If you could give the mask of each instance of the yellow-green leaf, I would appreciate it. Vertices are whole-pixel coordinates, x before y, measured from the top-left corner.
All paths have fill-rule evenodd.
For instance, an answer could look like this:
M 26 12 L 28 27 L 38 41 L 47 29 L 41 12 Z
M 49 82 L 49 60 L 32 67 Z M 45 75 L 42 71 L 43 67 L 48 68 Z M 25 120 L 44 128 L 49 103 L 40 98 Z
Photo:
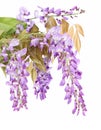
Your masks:
M 47 31 L 52 28 L 52 27 L 57 26 L 56 19 L 55 21 L 54 17 L 50 16 L 47 20 L 46 24 L 45 25 Z
M 53 55 L 51 58 L 51 62 L 53 63 L 55 59 Z
M 30 49 L 29 47 L 28 53 L 30 56 L 32 60 L 36 65 L 39 69 L 45 71 L 45 67 L 44 62 L 42 57 L 42 53 L 40 48 L 36 47 L 31 47 Z
M 37 64 L 36 62 L 36 67 L 37 65 L 38 69 L 45 72 L 46 70 L 46 69 L 44 64 Z
M 75 49 L 79 52 L 80 52 L 81 44 L 80 38 L 77 31 L 76 32 L 73 38 L 74 44 Z
M 34 24 L 30 31 L 31 33 L 35 33 L 39 32 L 39 30 L 38 26 L 37 26 Z
M 68 33 L 71 37 L 72 39 L 74 36 L 74 27 L 72 25 L 68 30 L 67 35 Z
M 33 68 L 33 62 L 31 61 L 27 69 L 27 70 L 31 75 L 31 72 Z
M 34 83 L 37 77 L 37 72 L 35 68 L 33 68 L 31 72 L 31 78 Z
M 30 73 L 32 81 L 35 81 L 37 77 L 37 73 L 36 70 L 33 65 L 33 62 L 31 61 L 27 69 L 28 72 Z
M 83 36 L 84 36 L 84 32 L 82 26 L 78 24 L 75 24 L 75 26 L 78 32 Z
M 61 34 L 63 34 L 67 32 L 68 32 L 69 24 L 70 23 L 66 22 L 63 18 L 60 26 L 61 28 Z
M 0 36 L 3 32 L 3 30 L 0 30 Z
M 6 71 L 5 67 L 2 67 L 1 69 L 4 75 L 6 76 L 6 72 L 5 69 Z

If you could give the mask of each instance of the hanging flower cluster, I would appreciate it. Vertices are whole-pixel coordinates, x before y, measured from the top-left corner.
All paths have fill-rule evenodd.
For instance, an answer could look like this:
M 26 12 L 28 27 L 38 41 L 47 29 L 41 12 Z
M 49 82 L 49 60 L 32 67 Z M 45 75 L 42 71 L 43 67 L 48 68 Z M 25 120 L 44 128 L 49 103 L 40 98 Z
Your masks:
M 0 17 L 0 66 L 4 72 L 8 77 L 7 85 L 11 86 L 10 87 L 10 99 L 13 103 L 12 108 L 17 111 L 24 107 L 27 108 L 27 90 L 29 89 L 28 82 L 28 76 L 31 76 L 33 83 L 33 92 L 37 98 L 44 100 L 50 87 L 49 83 L 52 80 L 50 62 L 51 64 L 56 58 L 58 62 L 57 70 L 62 70 L 62 78 L 59 85 L 64 87 L 65 94 L 64 98 L 69 105 L 73 99 L 74 103 L 74 107 L 72 111 L 73 115 L 76 111 L 78 115 L 81 109 L 84 116 L 87 110 L 83 96 L 84 96 L 83 92 L 82 87 L 79 80 L 80 80 L 82 76 L 82 72 L 79 70 L 78 66 L 80 61 L 77 57 L 78 52 L 80 51 L 81 45 L 80 37 L 85 35 L 81 26 L 82 25 L 76 24 L 72 25 L 69 21 L 76 17 L 80 14 L 84 13 L 84 11 L 76 6 L 68 10 L 56 9 L 47 7 L 47 8 L 38 7 L 39 10 L 35 10 L 33 14 L 33 19 L 31 16 L 29 11 L 25 8 L 21 7 L 17 18 Z M 38 28 L 38 23 L 45 28 L 45 32 L 41 31 L 39 27 Z

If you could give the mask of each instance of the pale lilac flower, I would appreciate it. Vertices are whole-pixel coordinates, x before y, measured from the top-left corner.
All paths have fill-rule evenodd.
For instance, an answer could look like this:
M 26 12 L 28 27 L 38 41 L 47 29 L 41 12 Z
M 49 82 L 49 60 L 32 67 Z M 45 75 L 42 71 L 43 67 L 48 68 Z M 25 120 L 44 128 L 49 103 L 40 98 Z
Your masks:
M 73 11 L 78 9 L 78 7 L 76 6 L 73 7 L 69 10 Z
M 30 20 L 28 20 L 26 21 L 27 25 L 26 31 L 29 32 L 34 25 L 35 24 L 34 21 Z
M 23 25 L 19 24 L 16 26 L 16 34 L 19 34 L 22 30 L 23 32 L 24 28 Z
M 65 78 L 62 78 L 61 83 L 60 81 L 60 86 L 64 86 L 65 84 Z
M 54 8 L 50 8 L 49 11 L 49 13 L 54 13 Z
M 15 53 L 18 59 L 19 58 L 20 58 L 27 53 L 27 48 L 23 48 L 23 49 L 16 52 Z
M 47 42 L 48 38 L 47 37 L 42 39 L 38 38 L 33 38 L 31 41 L 30 46 L 32 46 L 36 47 L 37 46 L 42 50 L 44 46 L 49 46 L 48 41 Z
M 6 65 L 1 63 L 0 62 L 0 67 L 6 67 Z
M 12 45 L 12 47 L 20 45 L 19 44 L 19 40 L 17 39 L 12 39 L 10 42 L 9 46 L 11 47 Z
M 8 60 L 8 56 L 6 47 L 3 47 L 0 55 L 1 56 L 3 57 L 4 62 L 7 62 Z M 2 63 L 1 66 L 3 65 Z
M 62 9 L 58 9 L 53 12 L 58 16 L 60 16 L 62 11 L 60 10 Z
M 72 98 L 72 97 L 74 94 L 74 88 L 75 90 L 74 86 L 69 86 L 69 84 L 67 84 L 65 88 L 65 90 L 66 94 L 64 99 L 67 100 L 68 105 L 70 102 L 71 104 Z
M 22 7 L 20 9 L 20 13 L 18 14 L 17 19 L 26 23 L 27 27 L 26 26 L 26 31 L 29 32 L 34 25 L 35 23 L 33 20 L 28 17 L 30 14 L 30 13 L 26 8 Z M 20 25 L 17 25 L 17 28 L 16 33 L 20 34 L 18 33 L 23 30 L 23 28 L 22 24 L 18 24 Z
M 30 15 L 30 13 L 25 7 L 21 7 L 20 10 L 19 10 L 21 15 L 26 15 L 26 16 Z
M 40 22 L 46 22 L 45 17 L 46 16 L 40 16 L 39 19 L 40 17 Z
M 34 46 L 35 47 L 39 45 L 39 38 L 35 38 L 31 40 L 30 46 Z

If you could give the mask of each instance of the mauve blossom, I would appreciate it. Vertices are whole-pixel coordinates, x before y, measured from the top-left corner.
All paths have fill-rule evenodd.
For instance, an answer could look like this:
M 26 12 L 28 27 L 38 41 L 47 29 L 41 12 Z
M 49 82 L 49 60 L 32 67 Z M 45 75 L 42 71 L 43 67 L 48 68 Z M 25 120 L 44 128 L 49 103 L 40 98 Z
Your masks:
M 18 51 L 15 51 L 14 47 L 19 45 L 19 40 L 17 39 L 12 39 L 9 44 L 8 48 L 5 50 L 10 51 L 12 52 L 12 56 L 11 56 L 7 65 L 6 66 L 6 72 L 9 77 L 9 81 L 7 81 L 7 83 L 10 87 L 10 91 L 11 97 L 10 95 L 10 100 L 13 101 L 13 105 L 11 106 L 15 109 L 13 110 L 18 110 L 22 107 L 25 106 L 26 109 L 27 107 L 27 95 L 26 91 L 28 90 L 27 82 L 28 82 L 27 78 L 29 75 L 28 71 L 27 73 L 27 68 L 29 65 L 29 63 L 27 61 L 28 57 L 27 57 L 24 59 L 22 59 L 22 56 L 26 55 L 27 51 L 27 48 L 24 48 Z
M 26 25 L 26 31 L 29 32 L 30 32 L 31 28 L 34 26 L 35 22 L 27 16 L 31 15 L 30 14 L 30 13 L 25 7 L 21 7 L 20 10 L 19 14 L 17 15 L 17 19 L 26 23 L 27 27 Z M 16 29 L 17 27 L 16 33 L 20 34 L 18 33 L 24 29 L 22 25 L 23 24 L 19 24 L 19 26 L 17 25 Z
M 6 62 L 8 61 L 8 54 L 5 52 L 7 51 L 6 47 L 3 47 L 1 52 L 0 57 L 1 55 L 5 63 Z M 3 66 L 2 62 L 1 65 L 2 66 Z
M 47 91 L 49 88 L 49 84 L 52 79 L 52 77 L 50 73 L 49 61 L 46 57 L 44 60 L 44 62 L 46 66 L 46 72 L 43 72 L 38 69 L 37 70 L 37 78 L 34 85 L 34 93 L 38 99 L 38 95 L 42 101 L 44 98 L 45 100 Z
M 18 46 L 19 44 L 19 39 L 15 39 L 17 38 L 13 39 L 12 39 L 9 44 L 9 48 L 12 47 Z
M 17 57 L 18 58 L 19 58 L 26 54 L 27 52 L 27 48 L 24 48 L 16 52 L 15 53 Z
M 27 26 L 26 31 L 29 32 L 30 32 L 30 31 L 34 25 L 36 23 L 34 21 L 30 20 L 26 20 Z
M 72 8 L 66 11 L 61 9 L 57 9 L 46 7 L 48 8 L 43 8 L 39 6 L 37 7 L 41 10 L 41 14 L 39 18 L 41 22 L 46 22 L 47 21 L 47 17 L 51 15 L 55 16 L 54 15 L 56 16 L 56 20 L 60 25 L 61 23 L 60 17 L 61 18 L 67 20 L 68 20 L 70 16 L 70 19 L 72 16 L 72 18 L 76 16 L 74 15 L 75 16 L 71 15 L 75 13 L 74 12 L 79 10 L 80 9 L 76 6 L 75 6 Z
M 39 38 L 35 38 L 31 40 L 30 46 L 34 46 L 34 47 L 38 46 L 39 42 Z
M 18 110 L 22 107 L 25 106 L 26 109 L 27 107 L 27 95 L 26 91 L 28 90 L 27 81 L 28 83 L 27 78 L 28 75 L 29 77 L 29 74 L 26 69 L 28 66 L 27 62 L 24 62 L 22 59 L 20 62 L 15 58 L 12 57 L 9 64 L 8 64 L 6 68 L 6 72 L 9 76 L 9 78 L 10 80 L 6 83 L 11 86 L 10 91 L 11 96 L 10 99 L 11 100 L 13 101 L 13 105 L 11 106 L 15 109 L 13 110 Z
M 84 96 L 83 89 L 80 83 L 80 81 L 82 77 L 82 73 L 79 69 L 78 66 L 80 61 L 77 57 L 77 50 L 76 52 L 73 46 L 73 41 L 69 35 L 66 34 L 68 33 L 61 34 L 61 29 L 60 25 L 62 21 L 61 19 L 68 20 L 70 16 L 71 18 L 75 17 L 74 11 L 79 11 L 79 8 L 76 6 L 66 11 L 61 9 L 57 9 L 46 7 L 48 8 L 44 8 L 40 7 L 41 12 L 40 16 L 38 10 L 35 10 L 34 14 L 34 18 L 30 18 L 30 13 L 25 7 L 21 7 L 19 11 L 20 11 L 17 17 L 17 19 L 21 21 L 21 24 L 16 25 L 16 33 L 15 38 L 12 38 L 8 44 L 7 48 L 3 46 L 1 51 L 0 54 L 1 58 L 0 67 L 4 67 L 8 76 L 8 80 L 6 84 L 10 86 L 10 100 L 14 103 L 12 104 L 13 110 L 20 110 L 20 108 L 25 107 L 27 110 L 27 91 L 29 88 L 27 84 L 28 82 L 29 71 L 28 73 L 29 62 L 31 61 L 29 53 L 26 52 L 30 50 L 31 49 L 23 48 L 20 44 L 20 39 L 16 39 L 19 38 L 20 31 L 21 33 L 25 28 L 27 32 L 27 34 L 30 34 L 29 41 L 31 42 L 26 46 L 29 47 L 38 47 L 38 49 L 40 49 L 42 56 L 41 54 L 42 57 L 39 56 L 39 60 L 43 60 L 42 64 L 44 64 L 45 68 L 45 70 L 40 70 L 33 60 L 33 64 L 32 67 L 37 70 L 36 71 L 37 74 L 36 79 L 33 83 L 34 93 L 37 98 L 39 97 L 43 101 L 46 97 L 47 92 L 50 88 L 49 84 L 52 79 L 52 77 L 50 72 L 51 66 L 50 68 L 51 57 L 53 57 L 53 59 L 57 59 L 58 63 L 57 70 L 61 70 L 62 76 L 60 82 L 60 86 L 64 87 L 65 95 L 64 99 L 69 105 L 73 100 L 74 102 L 74 107 L 72 111 L 73 115 L 75 113 L 79 114 L 80 110 L 82 110 L 82 114 L 85 115 L 86 110 L 87 111 L 85 103 L 83 96 Z M 36 25 L 34 19 L 39 19 L 41 23 L 42 23 L 46 24 L 47 20 L 51 15 L 53 16 L 57 23 L 57 26 L 55 26 L 48 30 L 48 32 L 44 33 L 43 34 L 41 38 L 38 34 L 39 33 L 40 35 L 40 30 L 35 36 L 31 29 Z M 49 50 L 46 50 L 48 54 L 44 56 L 44 47 L 45 47 Z M 26 27 L 23 26 L 23 23 L 26 24 Z M 81 12 L 79 13 L 82 13 L 82 9 Z
M 61 15 L 61 11 L 62 13 L 61 9 L 58 9 L 53 12 L 58 16 Z
M 40 22 L 45 22 L 46 20 L 45 21 L 45 16 L 40 16 L 39 19 L 40 17 Z
M 49 13 L 54 13 L 54 8 L 50 8 L 49 11 Z
M 49 46 L 48 42 L 48 38 L 47 37 L 42 39 L 38 38 L 33 38 L 30 43 L 30 46 L 32 46 L 36 47 L 37 46 L 42 50 L 44 46 Z
M 21 15 L 26 15 L 26 16 L 30 15 L 30 13 L 25 7 L 21 7 L 19 10 Z
M 78 7 L 76 6 L 73 7 L 69 10 L 73 11 L 78 9 Z
M 71 38 L 66 34 L 60 34 L 60 27 L 57 26 L 52 28 L 48 31 L 48 35 L 51 35 L 52 39 L 51 37 L 50 43 L 49 52 L 51 52 L 54 57 L 58 59 L 58 68 L 56 69 L 60 70 L 61 68 L 62 72 L 62 78 L 60 82 L 60 86 L 64 86 L 66 87 L 65 90 L 66 94 L 64 99 L 67 100 L 68 105 L 72 100 L 74 97 L 74 105 L 73 114 L 74 112 L 75 114 L 76 110 L 78 115 L 81 107 L 84 114 L 86 110 L 86 106 L 85 109 L 81 106 L 85 106 L 84 100 L 82 95 L 79 97 L 78 93 L 81 92 L 82 88 L 82 87 L 79 81 L 81 79 L 82 73 L 78 68 L 79 61 L 80 60 L 76 58 L 77 52 L 73 52 L 73 42 Z M 69 79 L 69 84 L 68 82 Z M 76 92 L 77 90 L 77 94 Z
M 16 34 L 19 34 L 22 30 L 23 32 L 24 28 L 23 25 L 19 24 L 16 26 Z

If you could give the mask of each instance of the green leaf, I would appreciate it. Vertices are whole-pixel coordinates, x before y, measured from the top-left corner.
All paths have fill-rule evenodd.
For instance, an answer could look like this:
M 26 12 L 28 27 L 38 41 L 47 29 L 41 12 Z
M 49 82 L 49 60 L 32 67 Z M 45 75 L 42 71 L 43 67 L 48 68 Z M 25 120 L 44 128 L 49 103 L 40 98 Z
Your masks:
M 34 63 L 35 63 L 38 68 L 39 69 L 43 71 L 47 71 L 46 70 L 42 56 L 42 52 L 41 52 L 40 48 L 36 47 L 32 47 L 28 49 L 28 55 L 30 55 L 30 57 Z
M 1 39 L 0 40 L 0 50 L 2 46 L 2 45 L 6 45 L 9 41 L 9 39 L 3 38 Z
M 37 72 L 35 68 L 33 70 L 32 68 L 31 74 L 31 78 L 34 83 L 37 78 Z
M 18 24 L 19 24 L 20 21 L 15 18 L 7 17 L 0 17 L 0 30 L 7 31 Z
M 19 24 L 23 24 L 25 27 L 25 23 L 21 21 L 16 19 L 17 18 L 7 17 L 0 17 L 0 39 L 3 38 L 10 36 L 15 33 L 16 29 L 16 25 Z
M 16 29 L 17 28 L 13 28 L 9 29 L 9 30 L 4 32 L 0 35 L 0 39 L 5 38 L 9 38 L 14 36 Z
M 27 69 L 28 72 L 30 73 L 32 81 L 34 82 L 36 80 L 37 76 L 37 72 L 33 65 L 33 62 L 31 61 Z
M 1 69 L 4 75 L 6 76 L 6 70 L 5 72 L 6 68 L 4 67 L 1 68 Z

